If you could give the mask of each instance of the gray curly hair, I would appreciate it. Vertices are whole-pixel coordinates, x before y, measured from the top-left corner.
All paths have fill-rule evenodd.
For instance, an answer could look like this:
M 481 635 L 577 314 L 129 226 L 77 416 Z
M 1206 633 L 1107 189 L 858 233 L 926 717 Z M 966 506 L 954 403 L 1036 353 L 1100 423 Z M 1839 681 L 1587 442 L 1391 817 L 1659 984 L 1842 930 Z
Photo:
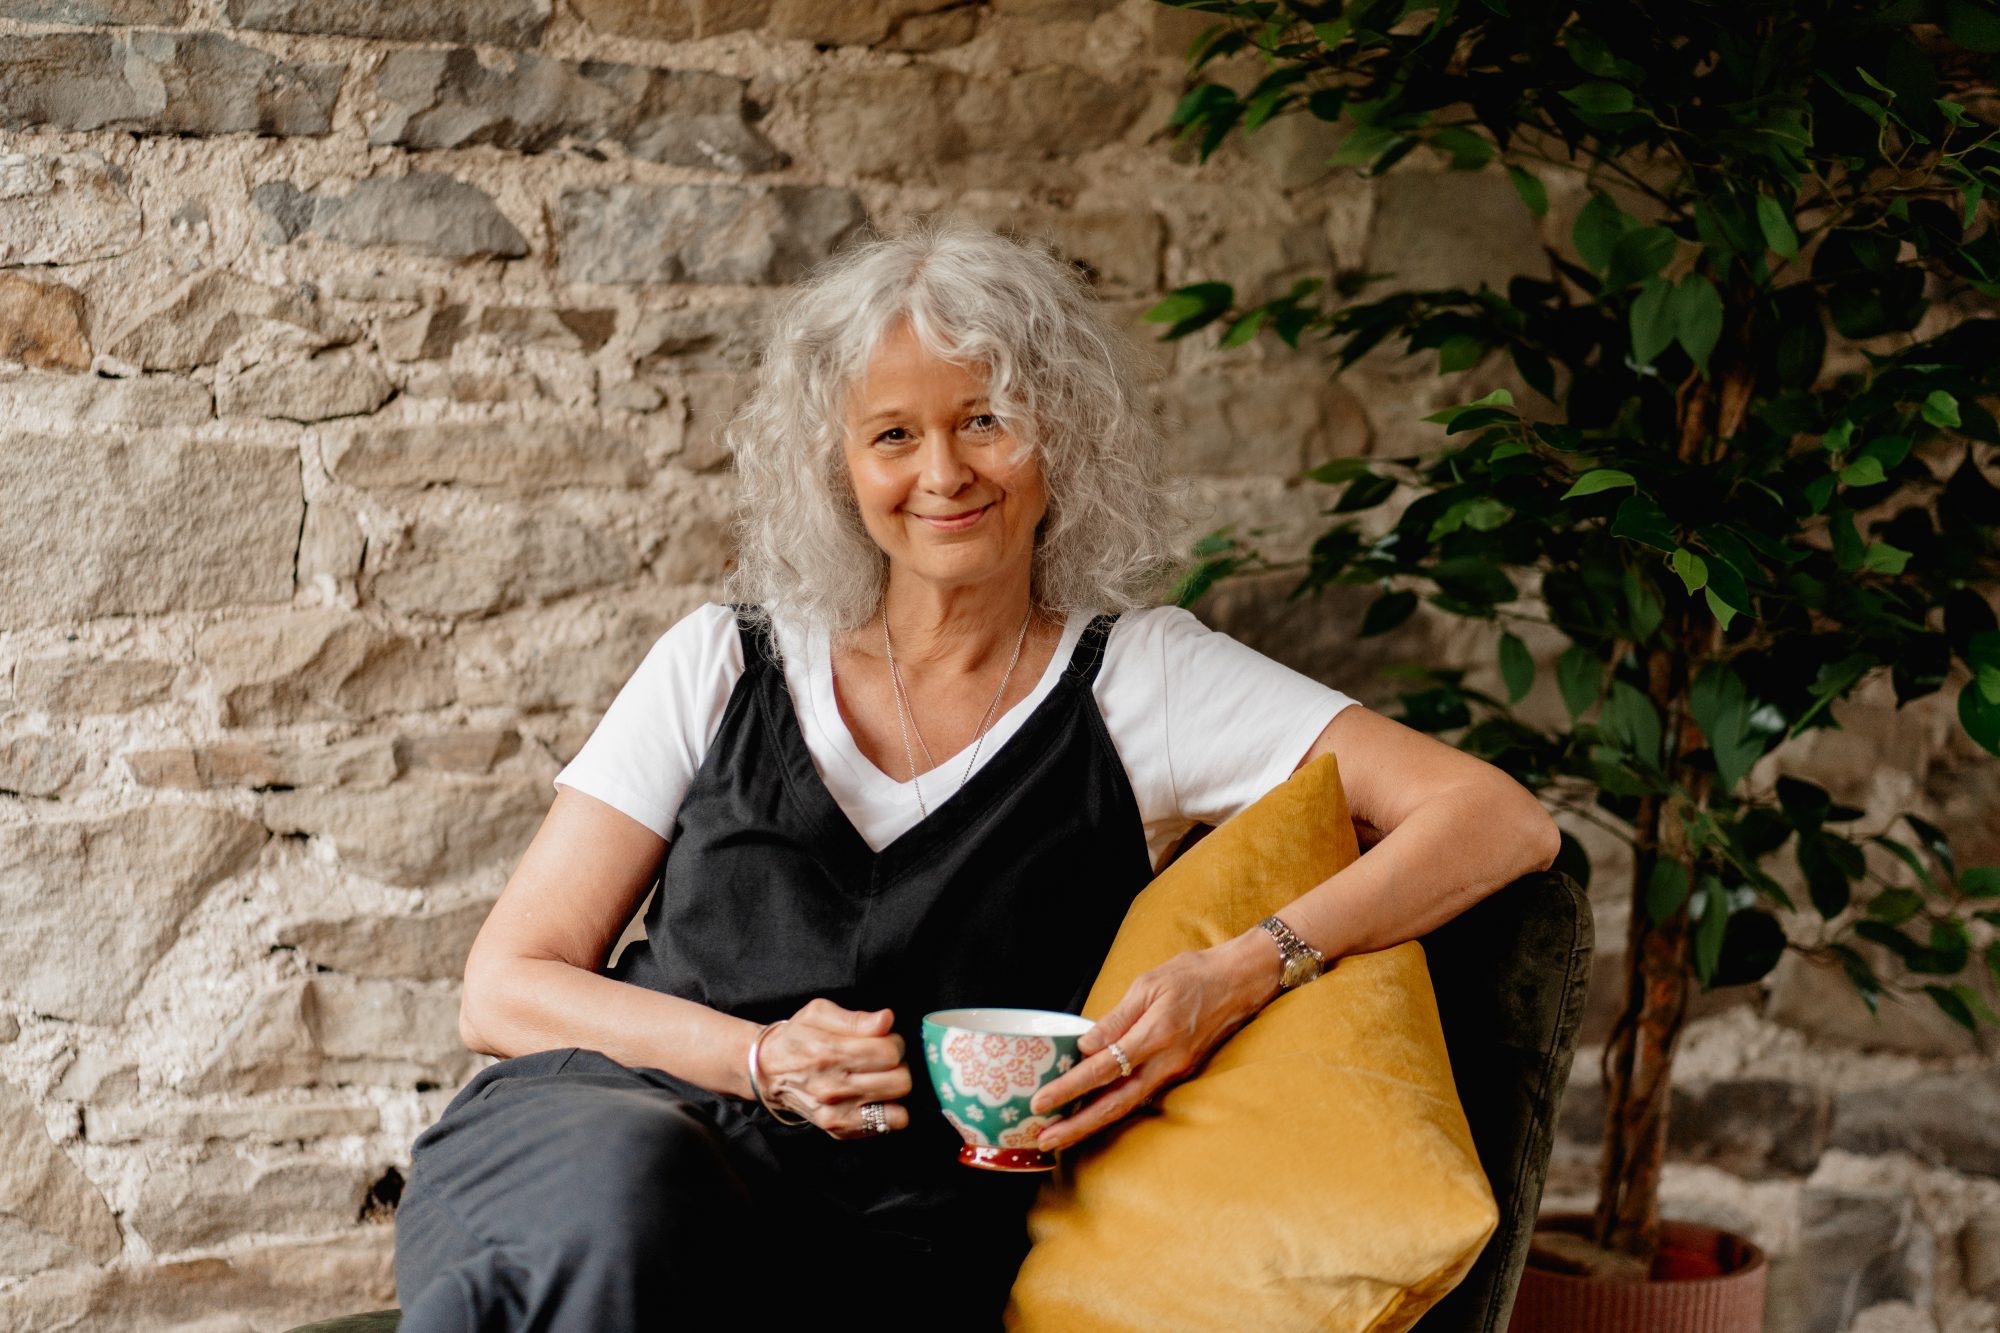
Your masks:
M 842 631 L 866 622 L 886 589 L 888 558 L 866 532 L 846 471 L 843 448 L 847 392 L 861 378 L 878 343 L 906 317 L 919 344 L 943 359 L 985 369 L 990 406 L 1022 448 L 1038 453 L 1049 499 L 1033 559 L 1030 594 L 1045 611 L 1130 610 L 1150 603 L 1164 579 L 1186 559 L 1189 527 L 1186 493 L 1166 475 L 1160 432 L 1132 345 L 1106 318 L 1082 274 L 1043 247 L 949 217 L 932 217 L 893 237 L 866 236 L 815 267 L 774 312 L 753 391 L 721 436 L 740 477 L 730 598 Z

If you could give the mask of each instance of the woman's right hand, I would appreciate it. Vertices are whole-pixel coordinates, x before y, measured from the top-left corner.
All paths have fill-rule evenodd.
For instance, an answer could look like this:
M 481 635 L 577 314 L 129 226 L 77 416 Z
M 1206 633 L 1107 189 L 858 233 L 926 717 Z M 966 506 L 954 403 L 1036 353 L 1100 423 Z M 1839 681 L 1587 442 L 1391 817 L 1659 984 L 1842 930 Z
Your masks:
M 909 1125 L 909 1112 L 899 1101 L 912 1091 L 912 1078 L 905 1061 L 904 1038 L 892 1031 L 893 1011 L 852 1011 L 823 998 L 810 1001 L 785 1022 L 767 1033 L 758 1054 L 765 1099 L 784 1110 L 802 1115 L 834 1137 L 848 1140 L 873 1134 L 862 1114 L 864 1104 L 882 1102 L 890 1130 L 899 1130 Z

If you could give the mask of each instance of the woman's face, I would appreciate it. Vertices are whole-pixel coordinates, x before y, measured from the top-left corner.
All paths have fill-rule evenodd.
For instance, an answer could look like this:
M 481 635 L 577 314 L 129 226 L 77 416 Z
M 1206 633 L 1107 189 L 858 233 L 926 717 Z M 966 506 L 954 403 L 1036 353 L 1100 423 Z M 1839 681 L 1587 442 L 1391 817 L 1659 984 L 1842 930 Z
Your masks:
M 904 321 L 885 337 L 848 399 L 844 444 L 847 467 L 865 527 L 899 572 L 947 587 L 1017 576 L 1025 587 L 1032 561 L 1036 529 L 1047 509 L 1047 496 L 1038 460 L 1033 454 L 1014 461 L 1015 440 L 988 407 L 983 373 L 940 359 L 924 349 Z

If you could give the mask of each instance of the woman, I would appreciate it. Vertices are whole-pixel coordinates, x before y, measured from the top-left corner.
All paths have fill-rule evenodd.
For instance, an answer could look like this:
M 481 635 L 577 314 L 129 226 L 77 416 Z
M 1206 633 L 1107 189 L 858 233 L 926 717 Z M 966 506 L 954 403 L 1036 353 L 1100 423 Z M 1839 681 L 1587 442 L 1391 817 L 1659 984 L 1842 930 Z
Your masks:
M 623 1330 L 719 1316 L 755 1323 L 843 1311 L 891 1328 L 921 1319 L 995 1325 L 1026 1242 L 1022 1220 L 1040 1178 L 971 1171 L 955 1162 L 956 1139 L 909 1061 L 924 1012 L 960 1004 L 1077 1009 L 1130 901 L 1193 823 L 1226 820 L 1315 756 L 1336 752 L 1353 814 L 1382 833 L 1369 855 L 1240 937 L 1155 968 L 1082 1041 L 1085 1059 L 1042 1094 L 1046 1106 L 1087 1094 L 1083 1109 L 1043 1127 L 1042 1146 L 1059 1150 L 1105 1127 L 1171 1082 L 1321 959 L 1386 947 L 1430 930 L 1497 886 L 1554 859 L 1556 829 L 1531 795 L 1497 771 L 1146 599 L 1175 558 L 1181 528 L 1139 375 L 1075 271 L 1041 251 L 962 224 L 932 223 L 837 255 L 790 297 L 767 347 L 757 393 L 726 434 L 742 484 L 736 607 L 706 605 L 663 634 L 557 784 L 553 807 L 471 949 L 460 1026 L 469 1046 L 498 1056 L 418 1139 L 398 1221 L 396 1264 L 406 1333 L 479 1329 Z M 645 939 L 605 969 L 607 951 L 657 877 Z

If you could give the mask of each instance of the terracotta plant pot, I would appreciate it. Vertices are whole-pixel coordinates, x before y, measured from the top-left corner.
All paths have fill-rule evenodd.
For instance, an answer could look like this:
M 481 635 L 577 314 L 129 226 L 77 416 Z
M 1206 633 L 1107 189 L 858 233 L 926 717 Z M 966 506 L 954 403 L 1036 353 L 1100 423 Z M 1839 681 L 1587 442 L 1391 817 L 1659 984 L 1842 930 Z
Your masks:
M 1729 1232 L 1695 1223 L 1662 1222 L 1660 1252 L 1648 1281 L 1614 1281 L 1546 1271 L 1529 1264 L 1523 1273 L 1509 1327 L 1510 1333 L 1762 1333 L 1768 1264 L 1761 1249 L 1746 1239 Z M 1583 1215 L 1550 1215 L 1538 1219 L 1538 1229 L 1588 1234 L 1591 1218 Z

